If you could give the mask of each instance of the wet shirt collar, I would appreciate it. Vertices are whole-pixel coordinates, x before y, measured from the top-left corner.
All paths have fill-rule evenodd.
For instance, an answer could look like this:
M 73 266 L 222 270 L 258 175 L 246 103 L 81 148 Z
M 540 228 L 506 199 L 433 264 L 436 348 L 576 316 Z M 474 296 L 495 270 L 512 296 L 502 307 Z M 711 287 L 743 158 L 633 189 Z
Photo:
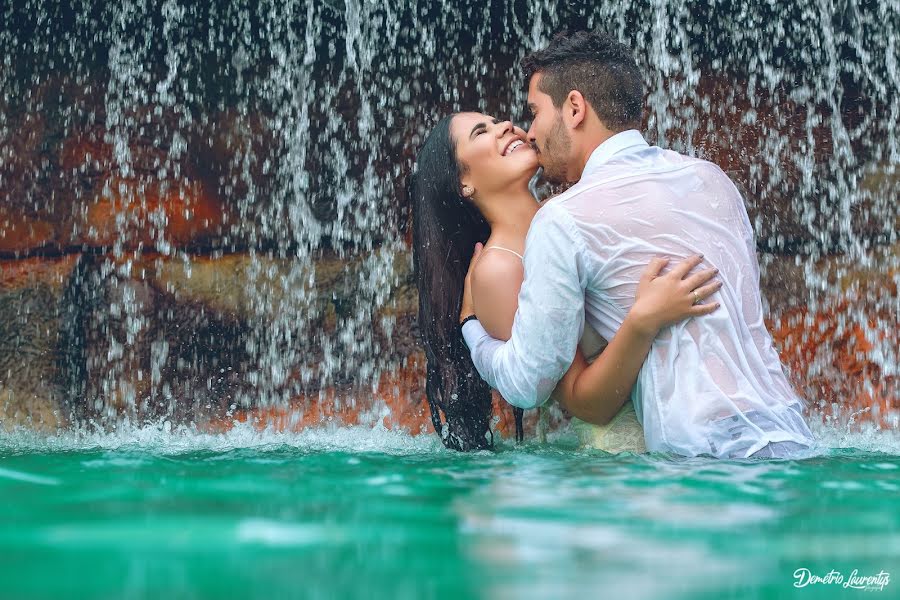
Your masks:
M 626 154 L 638 151 L 648 147 L 649 145 L 638 130 L 632 129 L 615 134 L 599 145 L 591 154 L 583 170 L 582 177 L 592 172 L 615 156 Z

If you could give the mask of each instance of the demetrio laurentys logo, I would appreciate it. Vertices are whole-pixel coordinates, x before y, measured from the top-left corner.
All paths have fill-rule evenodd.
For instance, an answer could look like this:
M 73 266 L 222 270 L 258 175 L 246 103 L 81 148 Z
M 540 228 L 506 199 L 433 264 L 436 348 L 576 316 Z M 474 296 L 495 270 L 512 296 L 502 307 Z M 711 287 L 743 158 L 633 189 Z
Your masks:
M 824 575 L 813 574 L 808 568 L 798 568 L 793 575 L 795 579 L 794 587 L 799 588 L 822 585 L 836 585 L 848 589 L 855 589 L 869 591 L 882 591 L 890 582 L 890 574 L 883 570 L 873 575 L 860 575 L 858 569 L 854 569 L 850 575 L 845 577 L 843 573 L 833 569 Z

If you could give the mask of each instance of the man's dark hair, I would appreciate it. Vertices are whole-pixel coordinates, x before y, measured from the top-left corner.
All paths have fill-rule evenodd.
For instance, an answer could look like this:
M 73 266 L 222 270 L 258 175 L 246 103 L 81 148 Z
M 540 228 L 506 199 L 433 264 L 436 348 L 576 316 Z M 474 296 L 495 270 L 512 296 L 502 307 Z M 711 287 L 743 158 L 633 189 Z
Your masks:
M 542 73 L 539 89 L 550 96 L 555 106 L 560 107 L 571 90 L 578 90 L 594 110 L 603 124 L 609 129 L 616 132 L 640 127 L 642 114 L 643 92 L 641 75 L 630 49 L 611 36 L 601 33 L 580 31 L 570 35 L 558 33 L 546 48 L 532 53 L 522 59 L 521 65 L 527 80 L 537 73 Z

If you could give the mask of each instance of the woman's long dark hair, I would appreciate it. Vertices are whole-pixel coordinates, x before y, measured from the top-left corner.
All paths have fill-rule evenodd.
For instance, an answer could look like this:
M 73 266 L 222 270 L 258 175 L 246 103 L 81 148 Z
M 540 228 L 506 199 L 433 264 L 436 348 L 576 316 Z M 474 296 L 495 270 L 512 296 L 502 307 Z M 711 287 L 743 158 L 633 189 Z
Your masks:
M 476 371 L 459 330 L 459 318 L 464 281 L 476 242 L 485 242 L 490 234 L 490 227 L 475 205 L 461 195 L 460 178 L 464 167 L 457 161 L 455 143 L 450 133 L 451 115 L 440 120 L 428 136 L 417 157 L 415 169 L 409 181 L 408 190 L 413 212 L 413 246 L 416 278 L 419 297 L 419 327 L 427 359 L 426 393 L 431 412 L 432 423 L 447 447 L 459 450 L 483 449 L 493 447 L 493 435 L 490 429 L 492 410 L 491 390 Z

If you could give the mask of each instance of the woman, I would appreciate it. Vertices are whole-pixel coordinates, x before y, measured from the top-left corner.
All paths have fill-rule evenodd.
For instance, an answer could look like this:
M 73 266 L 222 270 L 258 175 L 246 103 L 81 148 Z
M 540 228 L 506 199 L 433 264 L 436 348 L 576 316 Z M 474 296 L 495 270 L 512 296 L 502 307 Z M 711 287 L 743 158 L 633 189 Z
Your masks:
M 420 302 L 419 323 L 427 358 L 427 391 L 433 424 L 448 447 L 464 450 L 492 447 L 490 390 L 477 373 L 459 332 L 458 321 L 462 290 L 475 243 L 487 240 L 471 275 L 473 301 L 478 318 L 493 338 L 508 339 L 516 309 L 518 293 L 524 276 L 521 259 L 528 227 L 539 206 L 527 187 L 538 167 L 537 159 L 522 130 L 479 113 L 460 113 L 443 118 L 431 133 L 420 151 L 409 191 L 413 203 L 415 268 Z M 554 396 L 569 413 L 597 426 L 624 427 L 633 432 L 637 422 L 627 398 L 657 331 L 668 324 L 715 311 L 717 303 L 697 304 L 717 290 L 719 282 L 709 283 L 716 273 L 711 270 L 686 276 L 701 259 L 688 259 L 660 277 L 666 259 L 651 261 L 637 290 L 635 303 L 620 331 L 590 367 L 585 359 L 600 349 L 589 328 L 571 368 L 557 386 Z M 644 448 L 633 443 L 624 449 L 640 451 Z M 599 431 L 601 438 L 609 437 L 610 427 Z

